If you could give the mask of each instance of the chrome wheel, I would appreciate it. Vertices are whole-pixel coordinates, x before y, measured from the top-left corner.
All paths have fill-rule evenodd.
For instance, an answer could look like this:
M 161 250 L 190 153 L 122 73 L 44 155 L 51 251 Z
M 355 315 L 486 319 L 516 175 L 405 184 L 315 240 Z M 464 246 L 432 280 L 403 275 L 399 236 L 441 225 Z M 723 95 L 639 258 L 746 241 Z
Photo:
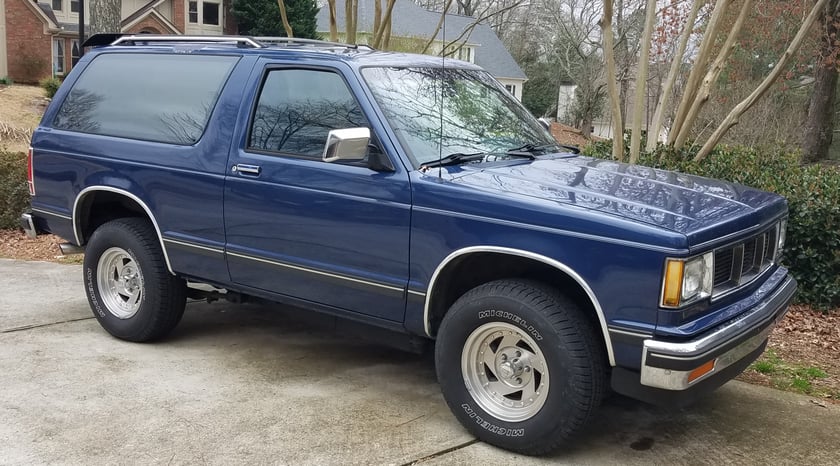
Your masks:
M 118 247 L 111 247 L 102 253 L 98 262 L 97 273 L 97 285 L 104 305 L 109 312 L 119 319 L 128 319 L 135 315 L 140 308 L 143 298 L 144 283 L 142 273 L 138 264 L 128 252 Z
M 534 340 L 517 327 L 510 324 L 499 322 L 492 322 L 479 327 L 472 332 L 467 339 L 462 350 L 461 365 L 462 373 L 467 389 L 477 404 L 488 413 L 501 420 L 511 422 L 519 422 L 529 419 L 539 412 L 547 398 L 549 386 L 549 375 L 546 364 L 545 358 Z

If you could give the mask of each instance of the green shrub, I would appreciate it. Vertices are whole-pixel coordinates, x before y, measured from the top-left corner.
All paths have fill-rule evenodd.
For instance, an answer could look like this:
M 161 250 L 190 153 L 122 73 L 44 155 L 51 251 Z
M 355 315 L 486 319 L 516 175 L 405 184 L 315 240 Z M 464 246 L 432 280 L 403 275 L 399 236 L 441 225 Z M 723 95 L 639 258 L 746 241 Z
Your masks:
M 0 78 L 0 85 L 11 85 L 14 83 L 13 79 L 7 76 Z
M 26 180 L 27 176 L 26 172 L 27 168 L 26 155 L 22 153 L 17 153 L 0 151 L 0 228 L 18 228 L 20 215 L 29 205 L 30 199 Z
M 41 79 L 39 84 L 45 91 L 46 97 L 51 99 L 54 96 L 61 84 L 61 80 L 55 77 Z
M 761 149 L 741 147 L 719 147 L 705 161 L 691 162 L 695 148 L 682 151 L 661 147 L 655 153 L 642 155 L 640 164 L 730 181 L 777 193 L 787 198 L 790 209 L 786 245 L 782 260 L 800 284 L 797 300 L 825 309 L 840 306 L 840 168 L 816 165 L 804 166 L 800 164 L 800 154 L 780 149 Z M 584 152 L 590 155 L 603 158 L 611 158 L 611 142 L 601 142 L 590 145 Z

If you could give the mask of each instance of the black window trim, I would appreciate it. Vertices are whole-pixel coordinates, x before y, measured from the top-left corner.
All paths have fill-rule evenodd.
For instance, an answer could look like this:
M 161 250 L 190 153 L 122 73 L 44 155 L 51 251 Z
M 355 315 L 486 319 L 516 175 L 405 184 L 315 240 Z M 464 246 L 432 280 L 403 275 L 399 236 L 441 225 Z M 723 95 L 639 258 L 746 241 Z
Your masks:
M 113 138 L 124 140 L 131 140 L 157 144 L 161 144 L 185 147 L 193 147 L 199 144 L 204 139 L 218 105 L 232 75 L 242 59 L 242 55 L 226 53 L 200 54 L 192 54 L 192 56 L 232 57 L 236 59 L 232 65 L 227 75 L 220 85 L 219 92 L 211 109 L 206 122 L 202 131 L 193 143 L 182 143 L 167 141 L 163 141 L 118 135 L 106 134 L 75 130 L 71 129 L 59 128 L 55 126 L 55 121 L 65 103 L 67 98 L 92 63 L 101 56 L 112 55 L 125 55 L 129 54 L 150 55 L 169 55 L 183 57 L 183 54 L 164 52 L 134 51 L 108 51 L 99 53 L 88 62 L 80 75 L 75 79 L 60 105 L 51 118 L 48 126 L 54 130 L 67 132 L 77 134 L 82 134 Z
M 246 153 L 263 155 L 282 158 L 287 158 L 325 163 L 321 157 L 313 157 L 287 152 L 258 149 L 250 146 L 254 120 L 261 93 L 271 71 L 284 70 L 303 70 L 331 72 L 338 75 L 343 81 L 351 96 L 358 106 L 360 111 L 367 121 L 371 134 L 370 144 L 376 145 L 383 154 L 385 154 L 372 126 L 370 117 L 365 111 L 351 87 L 346 75 L 337 68 L 325 65 L 310 65 L 290 64 L 270 63 L 263 67 L 260 83 L 253 98 L 246 129 L 244 142 L 242 150 Z M 337 163 L 340 165 L 366 167 L 361 161 L 352 163 Z

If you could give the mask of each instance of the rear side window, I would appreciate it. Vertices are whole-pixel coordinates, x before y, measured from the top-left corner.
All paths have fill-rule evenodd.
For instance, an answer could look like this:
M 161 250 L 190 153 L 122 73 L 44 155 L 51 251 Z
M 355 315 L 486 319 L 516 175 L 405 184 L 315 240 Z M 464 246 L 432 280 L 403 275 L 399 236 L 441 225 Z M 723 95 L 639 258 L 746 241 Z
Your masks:
M 282 69 L 269 71 L 261 90 L 250 130 L 248 149 L 269 152 L 275 152 L 310 158 L 320 158 L 330 130 L 355 127 L 369 127 L 368 123 L 352 93 L 341 76 L 335 72 L 303 69 Z
M 58 129 L 159 142 L 188 145 L 197 142 L 203 132 L 223 86 L 239 57 L 223 56 L 143 54 L 103 54 L 95 58 L 76 82 L 61 107 L 52 125 Z

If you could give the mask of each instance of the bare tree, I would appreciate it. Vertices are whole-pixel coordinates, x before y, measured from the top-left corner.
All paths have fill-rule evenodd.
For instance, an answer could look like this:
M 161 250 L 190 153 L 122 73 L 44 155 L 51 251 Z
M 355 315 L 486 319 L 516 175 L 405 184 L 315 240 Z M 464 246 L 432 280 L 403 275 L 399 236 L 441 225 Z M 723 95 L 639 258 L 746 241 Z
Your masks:
M 759 99 L 765 95 L 772 85 L 784 70 L 791 57 L 797 52 L 828 1 L 829 0 L 818 0 L 816 4 L 803 22 L 797 34 L 791 42 L 788 48 L 780 58 L 770 73 L 754 91 L 744 100 L 735 106 L 706 142 L 695 157 L 694 161 L 699 161 L 707 157 L 729 129 L 733 126 L 738 124 L 740 117 L 754 105 Z
M 814 89 L 810 99 L 805 130 L 805 135 L 802 146 L 803 158 L 804 162 L 815 162 L 826 159 L 833 139 L 836 92 L 838 77 L 838 36 L 840 32 L 838 25 L 840 18 L 840 0 L 830 0 L 821 17 L 822 29 L 823 27 L 820 51 L 820 61 L 815 72 Z
M 616 69 L 614 53 L 614 42 L 612 25 L 613 9 L 613 0 L 604 0 L 604 13 L 601 23 L 604 53 L 606 65 L 608 94 L 610 99 L 612 113 L 613 129 L 613 137 L 614 141 L 612 154 L 614 159 L 621 161 L 624 157 L 623 153 L 624 149 L 623 138 L 623 120 L 618 88 L 616 81 Z
M 736 21 L 730 30 L 724 44 L 721 48 L 717 57 L 710 67 L 701 83 L 698 93 L 689 109 L 679 133 L 677 136 L 675 146 L 682 147 L 689 136 L 690 128 L 693 126 L 701 108 L 708 100 L 711 94 L 711 88 L 717 81 L 729 57 L 737 44 L 736 41 L 745 22 L 747 17 L 752 10 L 753 0 L 744 0 L 741 11 Z
M 678 148 L 683 146 L 680 144 L 676 144 L 676 140 L 685 121 L 690 107 L 695 99 L 707 63 L 713 49 L 715 40 L 721 23 L 721 18 L 732 0 L 719 0 L 716 4 L 706 28 L 687 82 L 683 91 L 683 96 L 678 106 L 672 130 L 669 134 L 668 143 L 673 145 Z
M 327 0 L 329 15 L 330 41 L 337 42 L 338 40 L 337 24 L 336 13 L 336 0 Z
M 648 0 L 644 30 L 642 36 L 642 45 L 637 77 L 634 103 L 631 135 L 630 156 L 629 163 L 634 164 L 638 161 L 640 153 L 642 124 L 644 113 L 644 100 L 648 75 L 649 65 L 650 44 L 654 25 L 656 17 L 656 0 Z
M 670 98 L 683 63 L 683 57 L 685 54 L 689 40 L 692 34 L 700 7 L 706 0 L 693 0 L 692 5 L 687 17 L 685 25 L 680 35 L 679 44 L 672 60 L 670 70 L 663 87 L 653 118 L 652 125 L 648 130 L 648 136 L 646 150 L 649 152 L 654 150 L 658 142 L 659 134 L 663 125 L 666 109 L 670 103 Z
M 289 23 L 285 6 L 285 0 L 277 0 L 280 11 L 282 24 L 286 33 L 288 38 L 294 37 L 294 33 L 292 27 Z

